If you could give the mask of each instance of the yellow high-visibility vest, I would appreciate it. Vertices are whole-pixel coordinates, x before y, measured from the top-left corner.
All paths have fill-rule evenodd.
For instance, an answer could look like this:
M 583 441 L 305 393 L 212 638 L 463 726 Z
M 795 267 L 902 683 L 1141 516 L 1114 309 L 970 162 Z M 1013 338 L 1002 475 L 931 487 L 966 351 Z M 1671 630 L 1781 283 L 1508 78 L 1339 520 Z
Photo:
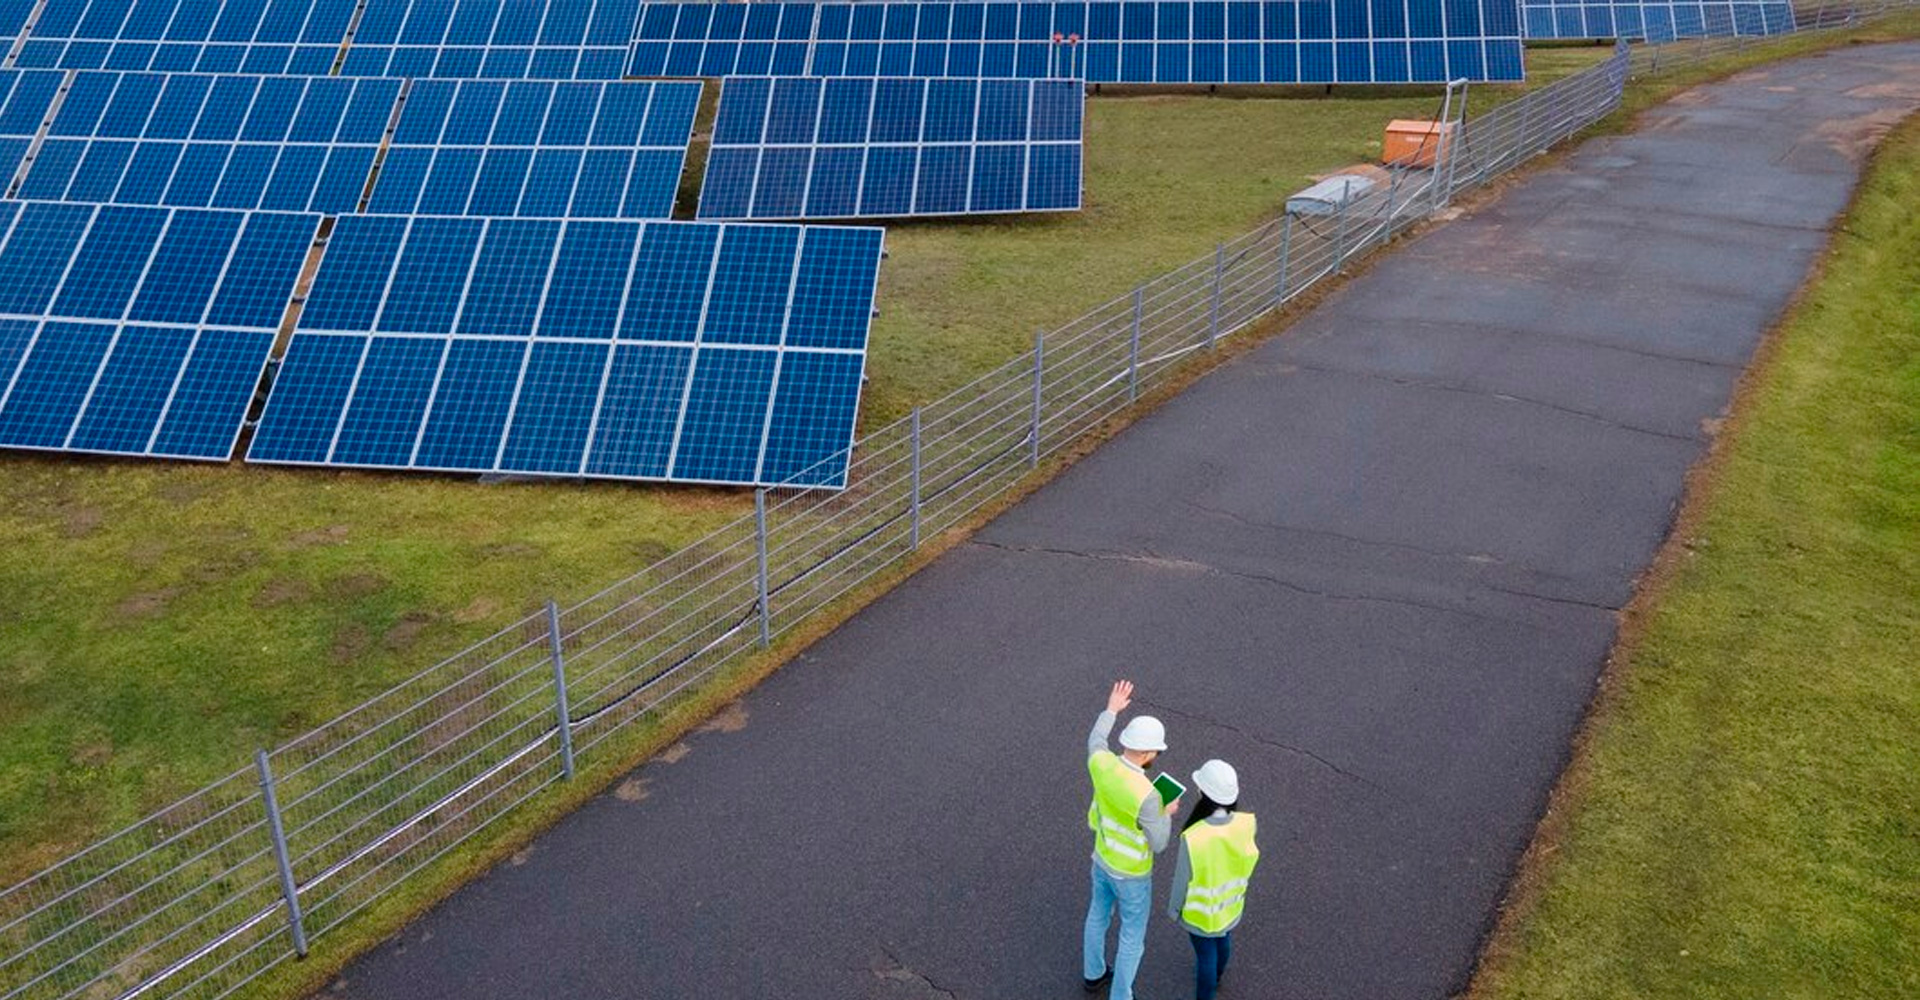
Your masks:
M 1138 822 L 1141 807 L 1148 795 L 1158 796 L 1150 780 L 1110 751 L 1101 750 L 1089 755 L 1088 764 L 1094 793 L 1088 814 L 1088 825 L 1095 835 L 1095 854 L 1114 871 L 1131 876 L 1142 876 L 1151 873 L 1152 856 L 1148 839 Z
M 1187 924 L 1202 933 L 1217 934 L 1234 924 L 1243 911 L 1245 891 L 1259 855 L 1255 839 L 1256 821 L 1253 813 L 1235 813 L 1226 824 L 1197 823 L 1182 832 L 1192 872 L 1184 899 L 1182 917 Z

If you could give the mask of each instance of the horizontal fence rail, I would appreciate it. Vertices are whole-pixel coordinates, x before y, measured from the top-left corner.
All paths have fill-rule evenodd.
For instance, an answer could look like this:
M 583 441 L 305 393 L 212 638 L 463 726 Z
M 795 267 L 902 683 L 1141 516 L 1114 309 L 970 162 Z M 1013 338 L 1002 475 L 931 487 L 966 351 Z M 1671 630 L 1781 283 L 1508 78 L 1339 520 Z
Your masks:
M 1026 477 L 1040 461 L 1068 450 L 1202 355 L 1473 188 L 1572 136 L 1618 107 L 1628 75 L 1676 65 L 1681 54 L 1619 46 L 1608 60 L 1474 117 L 1459 116 L 1432 169 L 1401 162 L 1382 170 L 1373 187 L 1325 215 L 1282 215 L 1034 340 L 1034 349 L 856 443 L 845 490 L 761 490 L 755 512 L 572 606 L 534 613 L 199 791 L 0 893 L 0 999 L 222 997 L 248 984 L 407 884 L 412 876 L 581 765 L 621 759 L 615 737 L 699 683 L 812 622 L 821 611 L 909 558 L 928 539 L 961 525 Z M 1854 24 L 1866 8 L 1802 19 L 1821 28 Z M 1711 52 L 1753 44 L 1741 38 Z

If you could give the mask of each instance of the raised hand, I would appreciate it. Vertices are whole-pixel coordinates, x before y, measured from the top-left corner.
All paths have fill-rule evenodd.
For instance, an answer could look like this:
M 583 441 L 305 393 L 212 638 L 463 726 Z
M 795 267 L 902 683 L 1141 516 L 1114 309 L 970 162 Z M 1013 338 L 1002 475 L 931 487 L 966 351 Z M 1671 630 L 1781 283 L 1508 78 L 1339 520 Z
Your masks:
M 1125 709 L 1130 703 L 1134 685 L 1128 680 L 1119 680 L 1114 684 L 1107 701 L 1107 711 L 1117 714 Z

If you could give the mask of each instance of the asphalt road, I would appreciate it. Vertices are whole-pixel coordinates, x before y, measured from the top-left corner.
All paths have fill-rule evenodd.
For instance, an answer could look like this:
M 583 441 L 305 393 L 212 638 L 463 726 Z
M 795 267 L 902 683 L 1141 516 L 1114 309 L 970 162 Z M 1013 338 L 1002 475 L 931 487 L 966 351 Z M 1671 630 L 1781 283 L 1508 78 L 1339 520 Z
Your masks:
M 1439 998 L 1461 987 L 1557 773 L 1633 586 L 1668 530 L 1684 483 L 1749 356 L 1812 265 L 1879 129 L 1920 104 L 1920 44 L 1853 48 L 1768 69 L 1692 93 L 1649 115 L 1636 135 L 1602 139 L 1384 260 L 1275 341 L 1206 378 L 845 625 L 746 698 L 725 726 L 689 737 L 684 757 L 653 762 L 344 972 L 332 995 L 389 1000 L 504 998 L 1023 998 L 1079 996 L 1078 934 L 1088 881 L 1084 736 L 1113 677 L 1137 680 L 1141 706 L 1167 720 L 1176 774 L 1218 755 L 1239 766 L 1244 804 L 1260 814 L 1264 853 L 1226 987 L 1235 998 Z M 1156 918 L 1138 991 L 1147 1000 L 1188 995 L 1191 953 L 1174 924 Z

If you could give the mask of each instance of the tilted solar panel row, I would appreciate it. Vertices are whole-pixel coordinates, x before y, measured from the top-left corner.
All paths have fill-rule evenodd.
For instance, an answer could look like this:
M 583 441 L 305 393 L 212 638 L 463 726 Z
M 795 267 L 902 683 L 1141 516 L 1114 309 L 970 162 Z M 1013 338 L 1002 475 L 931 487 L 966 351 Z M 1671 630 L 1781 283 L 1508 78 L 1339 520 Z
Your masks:
M 642 7 L 629 72 L 633 76 L 712 76 L 751 75 L 1029 77 L 1078 76 L 1099 83 L 1252 83 L 1427 82 L 1451 79 L 1516 80 L 1523 79 L 1518 0 L 1198 0 L 1118 3 L 652 3 Z
M 320 74 L 329 73 L 346 38 L 356 5 L 355 0 L 49 0 L 14 58 L 14 68 L 101 68 L 131 70 Z
M 401 81 L 305 77 L 226 76 L 89 71 L 76 74 L 43 141 L 13 192 L 22 198 L 106 203 L 277 210 L 335 214 L 357 210 L 401 89 Z
M 978 80 L 973 78 L 729 78 L 725 80 L 698 212 L 701 218 L 813 219 L 1071 210 L 1080 207 L 1084 86 L 1077 80 Z
M 355 216 L 339 220 L 251 445 L 248 461 L 743 484 L 845 485 L 883 233 L 878 229 L 684 223 Z
M 17 67 L 325 75 L 339 62 L 341 74 L 350 76 L 617 79 L 623 74 L 640 0 L 369 0 L 355 23 L 358 0 L 52 0 L 15 58 Z
M 1613 3 L 1590 0 L 1524 0 L 1524 28 L 1527 39 L 1629 38 L 1662 42 L 1678 39 L 1720 36 L 1762 36 L 1794 31 L 1796 23 L 1792 4 L 1784 2 L 1690 2 L 1686 0 L 1621 0 Z
M 0 447 L 224 460 L 234 447 L 320 220 L 313 215 L 0 201 Z
M 571 82 L 426 80 L 413 82 L 368 206 L 374 213 L 602 218 L 665 218 L 671 215 L 702 88 L 699 82 Z
M 620 79 L 641 0 L 370 0 L 340 70 L 343 75 L 463 78 Z
M 648 218 L 670 216 L 703 84 L 692 82 L 415 81 L 403 93 L 403 81 L 371 78 L 226 76 L 78 71 L 30 162 L 23 162 L 63 75 L 60 71 L 18 71 L 0 76 L 9 100 L 0 106 L 0 166 L 18 198 L 87 202 L 349 213 L 360 209 L 383 137 L 399 110 L 395 133 L 370 195 L 373 212 Z

